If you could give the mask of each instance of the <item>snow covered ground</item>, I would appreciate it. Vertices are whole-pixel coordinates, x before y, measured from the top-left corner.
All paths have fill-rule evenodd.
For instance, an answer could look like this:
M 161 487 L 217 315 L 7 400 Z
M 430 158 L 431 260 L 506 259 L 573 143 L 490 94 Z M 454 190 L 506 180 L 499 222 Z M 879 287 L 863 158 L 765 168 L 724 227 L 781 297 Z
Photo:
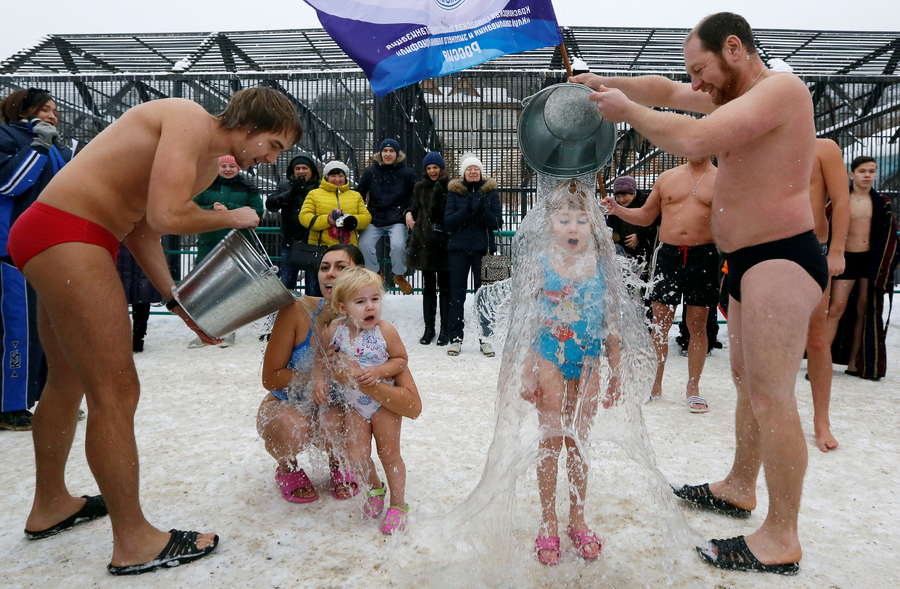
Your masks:
M 177 318 L 152 315 L 144 353 L 135 355 L 143 392 L 136 425 L 141 461 L 142 504 L 149 519 L 159 527 L 213 531 L 220 535 L 220 546 L 211 556 L 188 566 L 127 579 L 114 578 L 105 571 L 113 542 L 106 518 L 39 542 L 28 542 L 22 533 L 34 489 L 31 434 L 0 431 L 4 467 L 0 475 L 0 587 L 280 587 L 319 588 L 416 586 L 417 582 L 393 575 L 386 563 L 390 541 L 361 513 L 361 498 L 339 503 L 328 494 L 328 472 L 319 453 L 306 453 L 300 458 L 320 493 L 320 501 L 297 505 L 282 500 L 273 477 L 274 465 L 255 430 L 256 410 L 264 394 L 259 375 L 263 346 L 252 326 L 240 330 L 235 347 L 188 350 L 189 332 Z M 717 571 L 687 547 L 677 558 L 670 574 L 671 587 L 737 588 L 884 589 L 900 587 L 900 494 L 895 492 L 900 476 L 900 336 L 895 326 L 889 332 L 887 377 L 876 383 L 847 376 L 836 366 L 830 419 L 841 448 L 826 455 L 817 450 L 812 433 L 812 405 L 804 366 L 798 375 L 796 389 L 810 456 L 800 521 L 804 555 L 797 578 Z M 421 346 L 421 297 L 387 296 L 384 317 L 396 325 L 405 343 L 425 408 L 419 419 L 403 423 L 403 452 L 408 470 L 407 497 L 413 507 L 409 525 L 415 525 L 415 511 L 441 512 L 461 503 L 478 482 L 494 429 L 494 405 L 500 358 L 483 358 L 470 333 L 458 358 L 447 357 L 444 348 Z M 708 414 L 690 415 L 683 404 L 688 360 L 678 355 L 674 340 L 664 383 L 664 399 L 643 408 L 658 467 L 673 484 L 717 480 L 728 471 L 733 453 L 734 390 L 730 377 L 727 350 L 716 350 L 708 359 L 700 388 L 712 407 Z M 518 577 L 482 579 L 488 587 L 665 587 L 665 579 L 649 568 L 645 537 L 659 535 L 627 501 L 614 510 L 588 504 L 589 521 L 605 544 L 599 560 L 583 564 L 564 538 L 562 564 L 552 571 L 530 556 L 538 520 L 522 520 L 515 536 Z M 700 536 L 721 538 L 754 531 L 768 508 L 765 488 L 760 480 L 760 507 L 745 522 L 685 508 L 686 520 Z M 84 459 L 84 424 L 78 430 L 68 469 L 68 487 L 79 495 L 99 492 Z M 626 459 L 610 453 L 602 470 L 629 467 Z M 616 489 L 604 488 L 591 500 L 613 502 Z M 531 488 L 521 495 L 532 502 L 529 513 L 536 513 L 537 493 Z M 893 325 L 900 325 L 900 312 L 895 312 Z

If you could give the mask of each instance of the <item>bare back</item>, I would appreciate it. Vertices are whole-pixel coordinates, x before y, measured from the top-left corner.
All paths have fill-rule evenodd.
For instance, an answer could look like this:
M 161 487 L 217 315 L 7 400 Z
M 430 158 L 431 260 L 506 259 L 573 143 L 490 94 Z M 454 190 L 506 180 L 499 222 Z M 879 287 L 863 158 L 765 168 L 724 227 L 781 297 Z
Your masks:
M 710 118 L 727 110 L 729 117 L 746 117 L 748 122 L 759 121 L 770 126 L 770 130 L 743 143 L 717 153 L 719 169 L 713 201 L 713 231 L 719 248 L 728 253 L 752 245 L 779 240 L 813 229 L 814 223 L 810 203 L 809 186 L 815 155 L 815 132 L 812 100 L 808 90 L 801 80 L 792 74 L 770 73 L 745 95 L 721 107 Z
M 823 170 L 823 165 L 820 153 L 819 140 L 817 140 L 816 147 L 816 155 L 813 166 L 810 183 L 810 200 L 812 212 L 814 220 L 814 230 L 817 238 L 820 243 L 827 243 L 829 230 L 826 212 L 826 206 L 828 198 Z
M 661 220 L 660 229 L 660 241 L 669 245 L 682 246 L 693 246 L 713 243 L 713 236 L 711 224 L 711 209 L 717 172 L 716 168 L 710 163 L 708 167 L 703 167 L 695 173 L 692 179 L 688 164 L 683 164 L 660 175 L 654 188 L 660 199 Z
M 185 186 L 179 195 L 170 195 L 187 201 L 209 187 L 217 175 L 217 154 L 210 153 L 210 143 L 221 131 L 217 130 L 216 119 L 197 104 L 185 99 L 164 99 L 146 103 L 130 109 L 89 143 L 75 158 L 61 170 L 39 197 L 40 201 L 94 222 L 106 228 L 118 238 L 123 239 L 146 214 L 152 174 L 168 174 L 157 154 L 162 148 L 192 168 L 191 187 Z

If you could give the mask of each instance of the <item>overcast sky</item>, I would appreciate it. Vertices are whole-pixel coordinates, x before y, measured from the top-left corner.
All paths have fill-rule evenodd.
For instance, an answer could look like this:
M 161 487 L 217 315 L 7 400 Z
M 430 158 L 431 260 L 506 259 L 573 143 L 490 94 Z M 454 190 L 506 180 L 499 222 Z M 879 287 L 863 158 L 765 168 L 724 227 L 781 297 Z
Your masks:
M 33 4 L 21 3 L 15 11 L 5 10 L 0 43 L 0 58 L 6 59 L 16 52 L 33 46 L 48 34 L 184 32 L 320 28 L 315 11 L 301 0 L 261 0 L 254 2 L 243 0 L 103 0 L 42 0 Z M 900 31 L 900 0 L 870 0 L 857 4 L 844 0 L 820 0 L 816 2 L 803 2 L 796 0 L 758 0 L 747 2 L 653 0 L 609 1 L 571 0 L 552 0 L 560 25 L 630 27 L 691 27 L 702 17 L 713 12 L 729 10 L 743 14 L 754 28 Z

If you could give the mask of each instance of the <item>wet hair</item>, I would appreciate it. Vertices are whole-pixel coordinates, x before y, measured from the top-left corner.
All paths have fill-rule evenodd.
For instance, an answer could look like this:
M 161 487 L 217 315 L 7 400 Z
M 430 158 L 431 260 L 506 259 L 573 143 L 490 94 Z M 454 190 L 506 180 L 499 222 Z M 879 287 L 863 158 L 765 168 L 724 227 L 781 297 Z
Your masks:
M 753 33 L 749 24 L 742 16 L 729 12 L 720 12 L 706 17 L 691 30 L 684 42 L 684 46 L 695 36 L 699 39 L 702 49 L 721 56 L 723 51 L 725 40 L 732 35 L 736 36 L 742 43 L 749 54 L 757 54 Z
M 220 128 L 224 130 L 246 129 L 250 131 L 251 136 L 264 132 L 285 133 L 292 137 L 292 145 L 300 141 L 303 132 L 300 120 L 295 106 L 285 95 L 271 88 L 261 86 L 242 90 L 234 94 L 223 112 L 218 115 Z
M 331 246 L 326 249 L 325 254 L 334 251 L 344 251 L 355 266 L 365 266 L 365 259 L 360 249 L 356 246 L 352 244 L 342 244 L 338 243 Z
M 363 267 L 357 267 L 353 268 L 348 268 L 341 272 L 335 281 L 332 288 L 332 297 L 331 306 L 334 311 L 340 313 L 340 303 L 344 303 L 354 298 L 357 292 L 363 288 L 370 286 L 377 286 L 379 294 L 383 296 L 385 292 L 383 282 L 379 275 Z
M 576 179 L 571 179 L 559 184 L 551 191 L 547 205 L 547 213 L 550 216 L 559 211 L 569 209 L 575 209 L 587 211 L 587 207 L 584 199 L 589 198 L 587 187 Z
M 858 167 L 866 163 L 876 163 L 877 167 L 877 162 L 873 157 L 869 156 L 857 156 L 851 163 L 850 168 L 851 172 L 855 172 Z
M 37 113 L 45 104 L 53 99 L 49 91 L 31 87 L 31 88 L 16 90 L 10 94 L 0 102 L 0 115 L 7 126 L 10 122 L 21 120 Z

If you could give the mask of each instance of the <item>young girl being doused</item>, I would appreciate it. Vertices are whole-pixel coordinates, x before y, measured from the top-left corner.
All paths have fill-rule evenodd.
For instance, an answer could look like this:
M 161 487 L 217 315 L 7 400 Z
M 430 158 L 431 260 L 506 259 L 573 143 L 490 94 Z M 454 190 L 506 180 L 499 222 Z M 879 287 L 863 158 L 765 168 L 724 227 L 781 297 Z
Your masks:
M 582 556 L 587 559 L 597 558 L 601 549 L 601 541 L 585 522 L 584 504 L 587 491 L 588 466 L 579 445 L 586 440 L 600 399 L 602 355 L 606 355 L 613 372 L 618 365 L 619 347 L 615 337 L 607 336 L 604 318 L 606 285 L 609 278 L 604 275 L 593 222 L 588 211 L 588 191 L 583 184 L 571 179 L 553 189 L 546 207 L 552 238 L 549 248 L 538 256 L 536 272 L 540 283 L 537 288 L 539 323 L 531 349 L 531 359 L 523 377 L 522 398 L 536 405 L 542 435 L 537 473 L 542 515 L 540 531 L 535 543 L 535 553 L 541 563 L 551 565 L 559 564 L 560 550 L 556 504 L 558 460 L 563 444 L 566 448 L 570 503 L 567 533 Z M 609 407 L 619 395 L 617 380 L 611 373 L 603 407 Z

